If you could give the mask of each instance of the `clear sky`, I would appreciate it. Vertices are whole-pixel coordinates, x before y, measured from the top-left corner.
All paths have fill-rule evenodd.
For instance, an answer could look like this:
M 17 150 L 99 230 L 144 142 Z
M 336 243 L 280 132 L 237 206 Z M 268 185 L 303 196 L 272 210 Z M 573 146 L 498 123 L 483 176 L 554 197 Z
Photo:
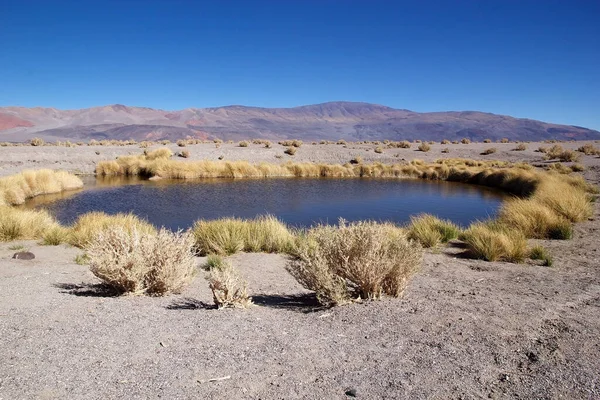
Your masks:
M 600 1 L 555 0 L 456 0 L 452 1 L 314 0 L 233 1 L 171 0 L 77 0 L 0 0 L 0 105 L 45 106 L 70 109 L 118 103 L 171 110 L 236 104 L 272 107 L 285 107 L 339 100 L 370 102 L 419 111 L 478 110 L 600 129 Z

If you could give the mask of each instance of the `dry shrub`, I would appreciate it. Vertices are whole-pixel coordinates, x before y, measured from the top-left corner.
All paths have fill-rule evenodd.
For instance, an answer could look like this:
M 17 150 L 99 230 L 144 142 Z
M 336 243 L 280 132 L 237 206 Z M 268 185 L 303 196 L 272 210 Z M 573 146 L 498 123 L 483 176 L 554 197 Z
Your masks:
M 433 247 L 441 243 L 446 243 L 450 240 L 457 238 L 460 233 L 460 228 L 449 220 L 442 220 L 430 214 L 422 214 L 420 215 L 411 217 L 411 223 L 408 228 L 408 238 L 419 242 L 425 248 Z
M 520 231 L 508 229 L 500 224 L 492 222 L 486 223 L 474 223 L 463 233 L 462 238 L 468 246 L 472 256 L 489 261 L 498 261 L 500 260 L 519 263 L 523 261 L 527 254 L 527 242 L 525 236 Z
M 600 149 L 599 149 L 588 143 L 578 148 L 577 151 L 580 152 L 584 153 L 586 155 L 600 155 Z
M 289 155 L 292 156 L 296 154 L 297 148 L 295 147 L 288 147 L 284 152 L 284 153 Z
M 58 224 L 52 216 L 45 210 L 23 210 L 5 206 L 0 206 L 0 242 L 24 239 L 39 239 L 47 232 L 58 227 Z
M 226 308 L 246 308 L 253 304 L 247 293 L 247 283 L 233 266 L 226 261 L 223 261 L 219 264 L 214 266 L 210 271 L 206 278 L 209 282 L 209 286 L 213 294 L 213 300 L 215 304 L 219 309 Z
M 462 140 L 461 138 L 461 143 L 464 144 L 470 144 L 471 142 L 471 140 L 467 138 L 463 138 Z
M 294 237 L 286 225 L 273 216 L 267 215 L 257 217 L 253 219 L 225 218 L 210 221 L 204 220 L 199 220 L 194 223 L 192 230 L 196 243 L 196 250 L 201 255 L 213 254 L 228 255 L 241 251 L 254 252 L 284 253 L 290 250 L 294 242 Z
M 487 138 L 483 140 L 483 143 L 491 143 L 491 139 Z
M 446 145 L 446 144 L 450 144 L 451 143 L 448 139 L 444 139 L 439 143 Z
M 393 225 L 365 221 L 348 224 L 341 221 L 339 226 L 319 226 L 311 229 L 297 247 L 296 258 L 288 264 L 287 269 L 305 288 L 315 291 L 320 303 L 331 306 L 344 304 L 360 299 L 378 299 L 384 294 L 395 297 L 401 296 L 410 278 L 420 267 L 422 256 L 422 248 L 418 243 L 410 241 Z
M 536 246 L 532 248 L 531 249 L 529 255 L 530 258 L 534 260 L 542 260 L 544 266 L 548 266 L 549 267 L 553 265 L 553 258 L 543 246 Z
M 385 144 L 390 148 L 409 148 L 411 147 L 411 143 L 405 140 L 404 141 L 394 142 L 389 142 Z
M 351 164 L 362 164 L 363 162 L 363 158 L 361 156 L 357 156 L 353 158 L 350 161 Z
M 558 159 L 563 162 L 575 162 L 579 160 L 579 154 L 571 150 L 566 150 L 560 145 L 553 145 L 551 148 L 547 149 L 544 159 L 549 160 Z
M 161 148 L 148 152 L 145 156 L 147 160 L 168 159 L 173 156 L 173 152 L 168 148 Z
M 445 148 L 441 150 L 441 153 L 448 153 L 450 152 L 449 148 Z
M 497 149 L 495 148 L 489 148 L 485 150 L 480 154 L 484 155 L 487 155 L 496 153 Z
M 147 294 L 160 296 L 172 292 L 178 292 L 191 280 L 195 272 L 195 259 L 192 253 L 193 239 L 189 233 L 173 232 L 161 228 L 156 234 L 134 228 L 130 230 L 118 226 L 114 226 L 100 232 L 85 247 L 89 262 L 91 272 L 105 283 L 120 293 Z
M 381 147 L 376 147 L 374 150 L 374 152 L 379 154 L 383 153 L 383 148 Z
M 527 147 L 525 144 L 521 143 L 517 145 L 518 146 L 514 148 L 513 151 L 524 151 L 528 148 Z
M 509 143 L 509 139 L 507 138 L 502 138 L 500 141 L 500 143 Z
M 35 137 L 36 138 L 32 138 L 30 141 L 31 146 L 44 146 L 45 142 L 43 139 Z
M 184 150 L 179 153 L 179 154 L 180 157 L 185 158 L 189 158 L 190 156 L 190 152 L 186 150 Z
M 246 141 L 240 141 L 238 145 L 240 146 L 238 147 L 248 147 L 249 145 L 250 144 Z
M 295 147 L 297 148 L 302 146 L 303 142 L 300 140 L 286 140 L 284 141 L 280 141 L 279 144 L 286 147 Z
M 19 205 L 24 203 L 26 199 L 34 197 L 39 195 L 57 193 L 64 191 L 77 189 L 83 186 L 81 179 L 65 171 L 55 171 L 46 169 L 40 170 L 26 170 L 18 174 L 0 178 L 0 205 Z
M 120 228 L 127 232 L 131 232 L 135 231 L 139 234 L 148 235 L 152 235 L 156 233 L 156 229 L 149 223 L 132 214 L 125 214 L 121 213 L 113 215 L 109 215 L 102 212 L 90 212 L 78 217 L 72 228 L 70 239 L 71 244 L 78 247 L 84 247 L 92 241 L 98 234 L 111 228 Z
M 418 150 L 423 151 L 421 152 L 426 152 L 430 151 L 431 147 L 430 145 L 424 142 L 418 146 Z
M 185 140 L 179 140 L 176 142 L 177 146 L 182 147 L 186 147 L 187 143 Z
M 542 179 L 538 188 L 532 198 L 548 206 L 556 213 L 564 217 L 572 222 L 581 222 L 592 216 L 593 212 L 593 206 L 591 197 L 586 191 L 587 187 L 586 183 L 576 179 L 570 180 L 566 176 L 549 174 Z
M 569 168 L 574 172 L 581 172 L 586 170 L 586 167 L 584 165 L 580 164 L 574 164 Z
M 42 235 L 42 240 L 41 244 L 45 245 L 49 245 L 56 246 L 65 243 L 69 242 L 70 234 L 70 229 L 57 225 L 50 228 L 44 231 Z

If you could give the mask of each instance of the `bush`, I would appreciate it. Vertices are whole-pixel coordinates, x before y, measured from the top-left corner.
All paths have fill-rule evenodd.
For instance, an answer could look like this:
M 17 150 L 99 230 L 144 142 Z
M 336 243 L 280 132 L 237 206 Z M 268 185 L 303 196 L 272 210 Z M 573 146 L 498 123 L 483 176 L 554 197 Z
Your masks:
M 284 152 L 284 153 L 289 155 L 292 156 L 296 154 L 297 148 L 295 147 L 288 147 Z
M 418 150 L 422 151 L 423 152 L 428 152 L 431 148 L 432 147 L 428 144 L 426 143 L 422 143 L 418 146 Z
M 45 142 L 43 139 L 35 137 L 36 138 L 32 138 L 30 141 L 31 146 L 42 146 L 46 143 Z
M 179 154 L 180 157 L 185 158 L 189 158 L 190 156 L 190 152 L 186 150 L 184 150 L 179 153 Z
M 524 151 L 528 148 L 527 147 L 525 144 L 521 143 L 517 145 L 518 146 L 514 148 L 513 151 Z
M 223 262 L 211 269 L 206 279 L 209 281 L 209 286 L 213 294 L 213 300 L 215 304 L 219 309 L 226 308 L 247 308 L 253 303 L 247 293 L 247 282 L 241 276 L 237 270 L 227 262 Z
M 448 153 L 450 152 L 449 148 L 445 148 L 441 150 L 441 153 Z
M 128 230 L 121 227 L 111 227 L 97 234 L 85 247 L 89 262 L 91 272 L 105 283 L 120 293 L 147 294 L 160 296 L 172 292 L 178 292 L 193 278 L 195 271 L 195 259 L 192 253 L 193 239 L 189 233 L 173 233 L 165 229 L 161 229 L 155 234 L 150 234 L 144 231 L 140 231 L 135 228 Z
M 484 139 L 483 143 L 491 143 L 491 139 L 485 138 L 487 139 Z
M 357 156 L 353 158 L 350 161 L 351 164 L 362 164 L 363 162 L 363 158 L 361 156 Z
M 526 236 L 532 238 L 569 239 L 571 236 L 571 223 L 563 217 L 559 215 L 548 206 L 534 199 L 511 199 L 503 204 L 499 212 L 498 220 L 503 224 L 512 228 L 520 231 Z
M 422 214 L 415 217 L 411 217 L 411 223 L 408 228 L 408 238 L 419 242 L 425 248 L 433 247 L 441 243 L 446 243 L 450 240 L 457 238 L 460 232 L 460 228 L 448 220 L 442 220 L 432 215 L 426 214 Z
M 462 237 L 468 247 L 473 257 L 490 261 L 496 261 L 501 260 L 520 263 L 525 259 L 527 248 L 527 242 L 525 237 L 520 231 L 514 230 L 510 230 L 497 223 L 492 222 L 490 223 L 476 223 L 466 230 Z
M 374 152 L 379 154 L 383 153 L 383 148 L 379 146 L 375 148 L 374 151 Z
M 179 140 L 176 142 L 177 146 L 182 147 L 186 147 L 187 143 L 185 140 Z
M 340 305 L 360 299 L 378 299 L 384 294 L 396 297 L 401 296 L 409 279 L 420 267 L 422 256 L 421 246 L 417 243 L 409 241 L 392 225 L 365 221 L 349 224 L 341 221 L 339 227 L 327 226 L 319 226 L 311 229 L 297 247 L 297 258 L 288 264 L 287 269 L 305 288 L 315 291 L 319 302 L 325 305 Z
M 581 152 L 585 154 L 586 155 L 600 155 L 600 149 L 599 149 L 595 147 L 591 144 L 586 144 L 582 146 L 581 146 L 576 150 L 579 152 Z
M 239 147 L 248 147 L 249 145 L 250 144 L 246 141 L 240 141 L 239 143 Z
M 57 225 L 46 230 L 42 235 L 42 240 L 41 244 L 46 245 L 50 245 L 55 246 L 59 245 L 63 243 L 67 243 L 69 240 L 70 231 L 66 228 Z
M 471 140 L 467 138 L 463 138 L 462 140 L 461 138 L 461 143 L 464 144 L 470 144 L 471 142 Z
M 509 139 L 507 138 L 503 138 L 499 141 L 502 143 L 509 143 Z
M 489 148 L 485 150 L 480 154 L 484 155 L 488 155 L 491 154 L 496 153 L 497 149 L 495 148 Z
M 452 143 L 447 139 L 443 139 L 440 143 L 444 145 L 445 145 Z

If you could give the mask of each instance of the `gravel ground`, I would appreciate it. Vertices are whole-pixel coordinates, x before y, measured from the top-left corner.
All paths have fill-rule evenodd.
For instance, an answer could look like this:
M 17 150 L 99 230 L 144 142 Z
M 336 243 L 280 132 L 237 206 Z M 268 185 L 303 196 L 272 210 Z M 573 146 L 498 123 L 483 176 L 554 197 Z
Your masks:
M 86 267 L 75 264 L 76 248 L 40 246 L 34 242 L 0 243 L 0 399 L 125 399 L 342 399 L 354 396 L 365 399 L 428 398 L 477 399 L 481 398 L 600 399 L 600 314 L 599 203 L 593 219 L 576 225 L 573 241 L 530 241 L 545 245 L 554 257 L 554 267 L 526 264 L 490 263 L 462 258 L 458 245 L 426 253 L 422 270 L 415 276 L 403 298 L 355 304 L 332 309 L 319 308 L 312 294 L 302 289 L 284 269 L 286 258 L 280 255 L 239 254 L 229 258 L 249 281 L 249 289 L 256 305 L 247 310 L 216 310 L 211 307 L 212 298 L 202 272 L 182 294 L 159 298 L 127 296 L 113 297 L 103 291 Z M 450 147 L 450 156 L 520 160 L 542 162 L 535 143 L 523 152 L 511 152 L 515 144 L 435 145 L 428 154 L 409 150 L 386 150 L 383 155 L 353 147 L 303 145 L 294 159 L 334 162 L 360 154 L 366 161 L 440 157 L 440 147 Z M 0 148 L 0 174 L 14 173 L 24 168 L 54 167 L 91 172 L 95 158 L 104 159 L 128 152 L 140 152 L 138 148 L 22 148 Z M 284 148 L 239 148 L 226 144 L 220 150 L 229 159 L 270 160 Z M 582 156 L 586 178 L 597 184 L 600 178 L 598 157 Z M 19 243 L 36 254 L 35 261 L 10 259 Z M 216 150 L 208 145 L 188 146 L 196 159 Z M 495 155 L 478 156 L 484 147 L 498 147 Z

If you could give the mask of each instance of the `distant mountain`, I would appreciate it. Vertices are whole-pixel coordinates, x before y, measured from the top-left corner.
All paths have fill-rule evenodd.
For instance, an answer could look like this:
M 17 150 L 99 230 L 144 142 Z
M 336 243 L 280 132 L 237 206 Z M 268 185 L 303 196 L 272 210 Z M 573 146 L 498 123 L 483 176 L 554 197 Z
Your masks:
M 207 139 L 216 138 L 236 140 L 254 138 L 276 139 L 293 138 L 307 140 L 325 139 L 330 140 L 411 140 L 415 139 L 432 140 L 469 138 L 478 141 L 488 138 L 494 140 L 505 137 L 514 140 L 531 140 L 558 139 L 567 140 L 600 139 L 600 132 L 576 126 L 561 125 L 473 111 L 420 113 L 373 104 L 348 102 L 332 102 L 321 104 L 289 108 L 265 108 L 238 106 L 230 106 L 214 108 L 190 108 L 178 111 L 167 111 L 156 109 L 115 105 L 76 110 L 61 110 L 49 108 L 0 107 L 0 141 L 24 141 L 36 136 L 49 140 L 130 139 L 142 140 L 175 139 L 190 137 Z

